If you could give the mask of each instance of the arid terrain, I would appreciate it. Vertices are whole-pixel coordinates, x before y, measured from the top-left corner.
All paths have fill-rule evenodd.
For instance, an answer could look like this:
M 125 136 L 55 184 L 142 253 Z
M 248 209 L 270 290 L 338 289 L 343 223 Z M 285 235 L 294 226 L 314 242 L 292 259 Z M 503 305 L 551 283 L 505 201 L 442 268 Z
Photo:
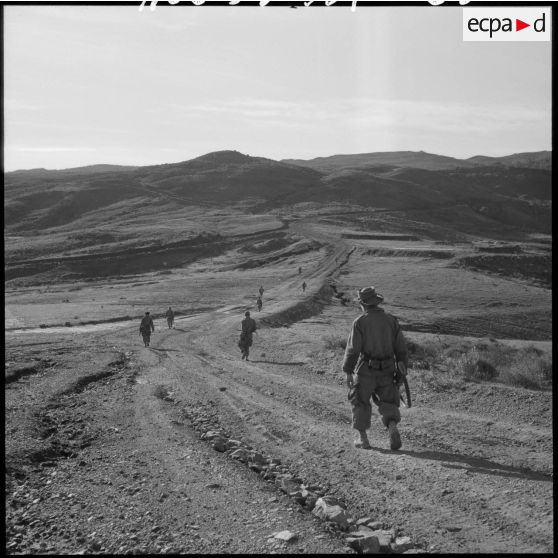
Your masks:
M 367 167 L 357 155 L 347 163 L 336 159 L 278 162 L 223 151 L 184 163 L 155 167 L 20 171 L 6 175 L 5 288 L 5 388 L 6 546 L 8 554 L 269 553 L 353 553 L 357 552 L 430 553 L 553 553 L 553 489 L 550 174 L 542 156 L 516 157 L 511 164 L 474 158 L 465 164 L 413 154 L 407 164 L 392 156 Z M 372 450 L 355 449 L 342 364 L 345 343 L 352 322 L 359 314 L 356 289 L 373 284 L 385 298 L 384 309 L 398 317 L 409 345 L 412 407 L 402 407 L 402 449 L 393 452 L 376 410 L 370 435 Z M 237 344 L 241 320 L 248 309 L 259 325 L 248 362 L 241 360 Z M 147 309 L 156 319 L 150 347 L 144 347 L 137 328 Z M 319 513 L 320 499 L 341 510 L 336 516 Z M 163 313 L 171 305 L 176 314 L 175 327 L 168 330 Z M 262 312 L 255 307 L 259 285 L 264 287 Z

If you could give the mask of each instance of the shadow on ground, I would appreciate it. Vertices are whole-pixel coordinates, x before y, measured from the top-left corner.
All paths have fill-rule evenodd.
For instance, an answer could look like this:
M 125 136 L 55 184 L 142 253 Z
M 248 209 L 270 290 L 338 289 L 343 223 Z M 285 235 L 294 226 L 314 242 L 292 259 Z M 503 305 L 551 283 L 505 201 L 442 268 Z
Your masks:
M 505 465 L 491 461 L 487 459 L 467 456 L 438 451 L 424 451 L 398 450 L 397 453 L 411 456 L 420 459 L 433 460 L 446 462 L 442 466 L 453 469 L 460 469 L 470 473 L 477 473 L 495 475 L 504 477 L 537 480 L 549 482 L 553 482 L 553 476 L 550 474 L 534 471 L 524 467 L 516 467 Z M 370 449 L 387 454 L 394 453 L 394 450 L 388 450 L 384 448 L 373 447 Z

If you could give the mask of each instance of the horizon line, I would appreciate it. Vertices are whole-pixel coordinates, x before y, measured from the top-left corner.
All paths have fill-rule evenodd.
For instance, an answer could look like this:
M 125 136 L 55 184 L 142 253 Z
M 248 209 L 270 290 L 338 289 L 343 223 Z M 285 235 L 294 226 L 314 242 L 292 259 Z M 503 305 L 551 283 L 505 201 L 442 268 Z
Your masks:
M 99 166 L 126 167 L 133 169 L 145 167 L 178 164 L 194 160 L 214 153 L 233 152 L 239 153 L 247 157 L 268 159 L 278 162 L 282 162 L 290 160 L 309 161 L 317 159 L 325 159 L 338 156 L 367 155 L 395 153 L 419 153 L 452 159 L 459 161 L 467 161 L 477 157 L 498 158 L 509 157 L 522 154 L 543 153 L 552 153 L 552 149 L 544 149 L 532 151 L 519 151 L 505 155 L 489 155 L 479 154 L 468 157 L 459 157 L 428 152 L 423 150 L 408 150 L 408 149 L 384 151 L 375 151 L 355 153 L 336 153 L 329 155 L 321 155 L 309 158 L 291 157 L 287 157 L 280 159 L 274 159 L 270 157 L 259 155 L 248 155 L 235 149 L 221 149 L 212 151 L 186 159 L 171 162 L 140 164 L 106 163 L 107 162 L 91 163 L 78 166 L 58 168 L 35 167 L 27 168 L 19 168 L 11 170 L 3 169 L 4 174 L 16 172 L 45 171 L 51 172 L 76 170 Z

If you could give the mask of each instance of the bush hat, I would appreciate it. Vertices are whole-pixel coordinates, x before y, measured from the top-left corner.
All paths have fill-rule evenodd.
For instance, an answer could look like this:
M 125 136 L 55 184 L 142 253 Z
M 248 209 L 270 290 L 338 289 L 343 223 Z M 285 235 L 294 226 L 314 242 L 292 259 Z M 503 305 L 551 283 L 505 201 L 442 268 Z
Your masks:
M 371 286 L 359 290 L 357 299 L 359 303 L 367 305 L 376 305 L 383 302 L 384 298 L 379 294 L 375 292 L 375 287 Z

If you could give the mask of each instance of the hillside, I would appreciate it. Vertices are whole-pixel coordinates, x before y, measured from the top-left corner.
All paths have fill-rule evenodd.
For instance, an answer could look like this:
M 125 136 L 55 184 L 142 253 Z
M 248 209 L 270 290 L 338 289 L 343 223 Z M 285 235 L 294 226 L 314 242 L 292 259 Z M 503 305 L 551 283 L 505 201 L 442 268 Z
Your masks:
M 388 166 L 429 170 L 447 170 L 459 168 L 469 168 L 475 166 L 489 166 L 500 165 L 508 167 L 518 167 L 551 170 L 552 155 L 550 151 L 546 151 L 527 153 L 521 153 L 500 157 L 476 156 L 466 159 L 460 159 L 428 153 L 421 151 L 416 152 L 410 151 L 398 151 L 396 152 L 380 152 L 356 154 L 342 154 L 325 157 L 320 157 L 308 160 L 298 159 L 284 159 L 283 162 L 310 168 L 328 173 L 345 169 L 363 169 L 371 167 Z
M 421 151 L 417 152 L 407 151 L 399 151 L 395 152 L 383 152 L 356 154 L 336 155 L 325 157 L 320 157 L 309 160 L 295 159 L 286 159 L 281 162 L 312 168 L 327 173 L 342 169 L 358 169 L 376 166 L 382 166 L 386 165 L 400 167 L 409 167 L 421 169 L 436 170 L 454 169 L 460 166 L 471 166 L 466 161 L 449 157 L 432 154 Z
M 377 211 L 365 227 L 394 227 L 400 233 L 419 234 L 441 240 L 473 237 L 520 240 L 531 234 L 551 234 L 551 175 L 550 170 L 523 168 L 502 165 L 441 168 L 455 164 L 457 160 L 424 153 L 371 154 L 378 164 L 352 168 L 315 169 L 259 157 L 251 157 L 235 151 L 220 151 L 178 163 L 131 168 L 106 165 L 51 171 L 40 169 L 5 174 L 5 256 L 8 262 L 32 259 L 75 255 L 149 252 L 189 245 L 204 233 L 213 238 L 246 234 L 258 230 L 257 222 L 267 231 L 269 218 L 279 213 L 287 217 L 298 212 L 297 208 L 309 203 L 317 211 L 336 205 Z M 347 157 L 356 165 L 371 160 L 362 155 L 340 156 L 339 163 Z M 378 212 L 397 212 L 382 218 Z M 437 168 L 421 168 L 406 166 L 411 164 Z
M 548 151 L 540 151 L 542 152 L 521 153 L 500 157 L 495 157 L 477 156 L 467 159 L 467 161 L 476 165 L 493 165 L 498 164 L 511 167 L 516 167 L 551 170 L 552 168 L 552 152 Z

